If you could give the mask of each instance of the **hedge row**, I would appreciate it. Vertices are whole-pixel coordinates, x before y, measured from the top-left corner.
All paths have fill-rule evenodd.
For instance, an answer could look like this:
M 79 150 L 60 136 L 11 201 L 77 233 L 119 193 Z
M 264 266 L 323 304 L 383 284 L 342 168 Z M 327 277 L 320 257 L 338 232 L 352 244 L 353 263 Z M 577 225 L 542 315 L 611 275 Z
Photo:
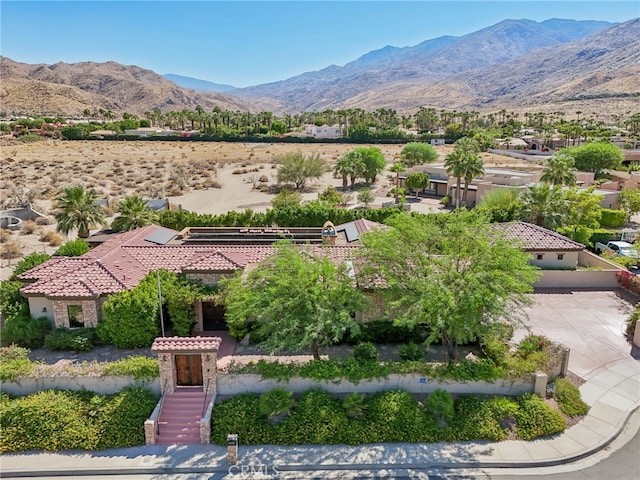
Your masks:
M 147 388 L 135 387 L 128 387 L 114 395 L 101 395 L 87 391 L 65 391 L 47 390 L 23 397 L 11 398 L 5 394 L 0 394 L 0 452 L 14 452 L 34 450 L 55 451 L 73 449 L 93 450 L 136 446 L 145 444 L 144 429 L 144 422 L 152 412 L 158 400 Z
M 488 399 L 473 395 L 460 397 L 455 400 L 453 417 L 446 420 L 435 416 L 408 392 L 399 390 L 387 391 L 364 397 L 361 417 L 348 416 L 349 409 L 338 398 L 318 389 L 304 392 L 293 408 L 291 414 L 278 423 L 271 422 L 260 412 L 258 395 L 251 393 L 240 394 L 222 402 L 214 408 L 212 416 L 212 442 L 221 445 L 226 444 L 226 435 L 231 432 L 239 434 L 240 443 L 247 445 L 260 444 L 291 445 L 308 444 L 347 444 L 352 445 L 387 442 L 403 442 L 426 443 L 446 441 L 488 440 L 497 441 L 506 439 L 510 431 L 509 425 L 514 425 L 518 438 L 530 439 L 549 435 L 563 431 L 566 427 L 566 422 L 560 413 L 550 407 L 540 398 L 530 394 L 525 394 L 513 399 L 502 397 Z

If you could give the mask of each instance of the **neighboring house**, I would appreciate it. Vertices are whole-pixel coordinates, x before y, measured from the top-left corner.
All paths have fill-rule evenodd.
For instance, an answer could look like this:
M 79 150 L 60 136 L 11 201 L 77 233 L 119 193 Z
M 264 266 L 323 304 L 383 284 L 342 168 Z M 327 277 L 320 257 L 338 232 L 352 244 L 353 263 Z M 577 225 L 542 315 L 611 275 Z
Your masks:
M 377 230 L 381 229 L 385 230 L 389 228 L 388 226 L 365 219 L 358 219 L 353 221 L 335 226 L 335 230 L 337 234 L 336 245 L 344 244 L 348 244 L 361 241 L 359 236 L 372 230 Z
M 130 136 L 146 137 L 158 135 L 163 136 L 171 136 L 176 134 L 177 132 L 173 130 L 165 130 L 157 128 L 151 127 L 141 127 L 136 129 L 126 129 L 124 132 L 125 135 Z
M 49 318 L 56 327 L 94 327 L 101 319 L 102 305 L 109 295 L 136 287 L 145 276 L 154 271 L 162 269 L 184 274 L 187 279 L 200 281 L 209 285 L 216 285 L 221 278 L 232 276 L 239 270 L 250 268 L 276 252 L 272 243 L 260 243 L 260 236 L 272 229 L 260 228 L 236 229 L 236 240 L 232 243 L 217 244 L 212 236 L 206 244 L 189 242 L 188 235 L 193 240 L 203 233 L 204 226 L 186 233 L 153 225 L 113 236 L 80 257 L 55 257 L 17 277 L 26 284 L 20 291 L 28 300 L 31 316 Z M 522 242 L 524 250 L 532 255 L 532 264 L 547 268 L 576 268 L 578 255 L 584 246 L 549 230 L 522 222 L 515 222 L 498 226 L 506 231 L 507 237 Z M 352 269 L 360 233 L 384 226 L 363 219 L 334 227 L 328 223 L 322 228 L 315 229 L 320 243 L 308 245 L 314 255 L 325 255 L 337 264 L 344 263 Z M 195 332 L 225 329 L 224 308 L 212 301 L 198 301 L 195 306 L 196 316 Z M 344 237 L 346 244 L 323 242 L 323 231 L 329 229 Z M 372 318 L 381 305 L 375 305 L 371 311 L 357 314 L 359 319 Z M 232 234 L 227 231 L 226 243 Z
M 496 227 L 502 229 L 508 239 L 522 243 L 523 249 L 531 255 L 531 263 L 543 269 L 575 269 L 578 265 L 578 256 L 585 246 L 560 234 L 536 225 L 524 222 L 510 222 L 496 225 Z
M 327 126 L 329 125 L 317 126 L 313 124 L 308 124 L 304 126 L 306 135 L 318 138 L 339 138 L 344 136 L 344 128 L 339 125 Z

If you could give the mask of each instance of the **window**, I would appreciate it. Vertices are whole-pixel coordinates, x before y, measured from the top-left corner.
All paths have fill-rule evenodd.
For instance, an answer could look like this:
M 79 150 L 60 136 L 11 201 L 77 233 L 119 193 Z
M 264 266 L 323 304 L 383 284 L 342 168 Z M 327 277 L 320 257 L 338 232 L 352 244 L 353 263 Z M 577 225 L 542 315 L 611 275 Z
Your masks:
M 558 260 L 563 260 L 564 256 L 564 254 L 558 254 L 557 257 Z
M 536 258 L 538 259 L 536 260 L 542 260 L 543 258 L 543 254 L 537 254 Z
M 84 326 L 82 307 L 81 305 L 68 305 L 67 309 L 69 320 L 69 328 L 83 328 Z

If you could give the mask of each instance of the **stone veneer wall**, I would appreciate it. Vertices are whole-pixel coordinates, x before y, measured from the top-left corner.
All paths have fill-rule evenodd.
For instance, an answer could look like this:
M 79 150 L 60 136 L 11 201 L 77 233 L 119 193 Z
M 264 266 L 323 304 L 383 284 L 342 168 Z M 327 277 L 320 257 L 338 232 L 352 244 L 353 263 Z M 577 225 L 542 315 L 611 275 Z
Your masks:
M 100 300 L 54 300 L 52 301 L 54 313 L 54 326 L 59 328 L 61 327 L 68 328 L 70 327 L 67 307 L 71 305 L 80 305 L 82 308 L 82 320 L 84 323 L 85 327 L 96 327 L 99 320 L 101 310 L 99 307 Z

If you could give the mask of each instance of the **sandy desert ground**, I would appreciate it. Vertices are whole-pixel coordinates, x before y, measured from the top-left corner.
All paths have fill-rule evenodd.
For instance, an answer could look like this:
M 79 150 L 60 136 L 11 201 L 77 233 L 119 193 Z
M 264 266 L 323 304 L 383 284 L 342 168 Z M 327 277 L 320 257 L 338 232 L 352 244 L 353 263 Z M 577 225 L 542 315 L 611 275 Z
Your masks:
M 108 200 L 112 214 L 121 198 L 134 193 L 145 198 L 169 198 L 173 208 L 181 207 L 195 212 L 216 214 L 250 208 L 256 211 L 263 211 L 269 207 L 277 189 L 277 157 L 288 152 L 300 151 L 305 155 L 319 153 L 329 166 L 328 172 L 321 178 L 310 183 L 302 193 L 305 200 L 312 200 L 329 185 L 341 188 L 341 180 L 332 174 L 333 165 L 345 152 L 357 146 L 346 144 L 300 144 L 199 142 L 113 141 L 47 141 L 33 143 L 7 142 L 0 145 L 0 162 L 2 173 L 0 188 L 0 203 L 5 206 L 21 198 L 33 196 L 34 209 L 52 216 L 52 200 L 64 187 L 79 183 L 98 191 L 100 197 Z M 30 235 L 14 231 L 9 238 L 20 245 L 22 256 L 35 251 L 52 253 L 58 248 L 40 240 L 43 232 L 56 230 L 53 221 L 48 225 L 39 225 Z M 385 170 L 373 187 L 376 197 L 373 207 L 390 200 L 386 193 L 393 184 L 394 175 Z M 524 167 L 512 158 L 483 153 L 485 164 L 506 167 Z M 398 157 L 403 145 L 375 145 L 382 151 L 390 166 Z M 414 211 L 430 212 L 442 209 L 437 201 L 424 199 L 411 205 Z M 6 278 L 17 259 L 3 260 L 1 277 Z M 440 145 L 437 149 L 442 162 L 452 147 Z M 357 206 L 356 193 L 346 208 Z

